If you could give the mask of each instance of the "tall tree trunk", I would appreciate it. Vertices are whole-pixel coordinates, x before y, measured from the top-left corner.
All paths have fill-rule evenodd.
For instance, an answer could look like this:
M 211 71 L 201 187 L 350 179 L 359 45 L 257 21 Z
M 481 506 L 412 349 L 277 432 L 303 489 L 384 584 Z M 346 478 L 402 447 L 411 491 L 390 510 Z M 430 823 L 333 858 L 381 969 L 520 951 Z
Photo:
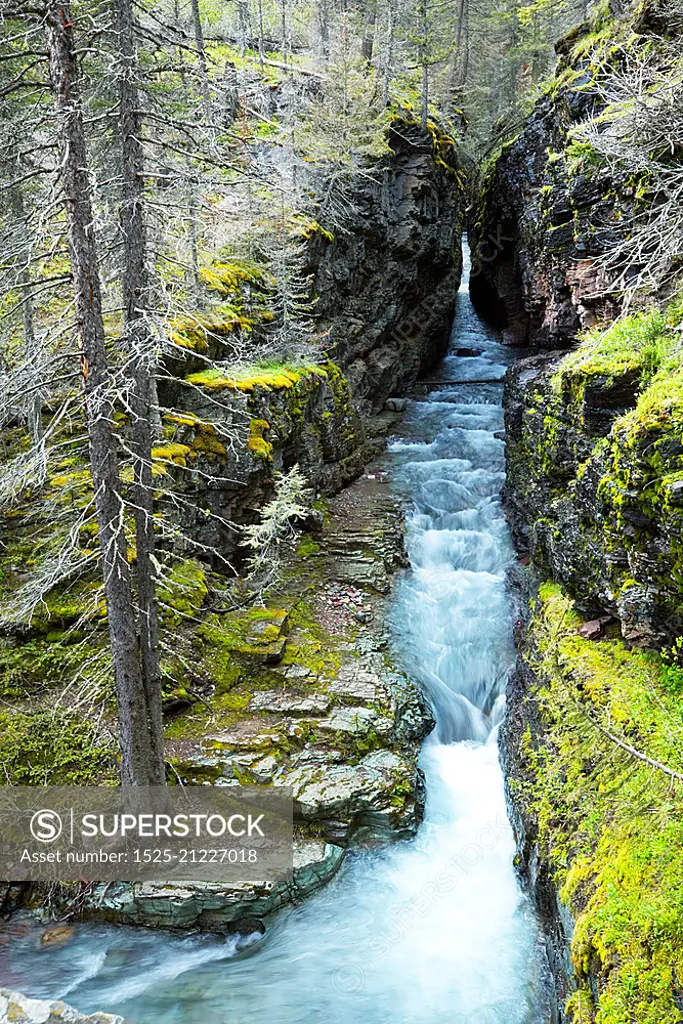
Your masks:
M 395 23 L 393 0 L 390 0 L 388 7 L 387 41 L 386 46 L 384 72 L 383 100 L 382 103 L 383 109 L 386 109 L 389 103 L 391 85 L 394 69 L 393 65 L 394 59 Z
M 249 5 L 247 0 L 238 0 L 238 8 L 240 32 L 240 52 L 243 57 L 246 51 L 251 33 L 251 29 L 249 11 Z
M 280 0 L 281 39 L 282 52 L 283 56 L 283 63 L 287 64 L 288 45 L 287 34 L 287 0 Z
M 422 67 L 422 93 L 421 116 L 421 124 L 423 131 L 427 131 L 429 98 L 429 75 L 428 52 L 428 25 L 427 0 L 420 0 L 419 12 L 420 16 L 420 60 Z
M 263 7 L 263 0 L 258 0 L 258 44 L 259 62 L 261 71 L 264 71 L 264 30 Z
M 454 91 L 456 98 L 456 103 L 461 107 L 464 103 L 464 89 L 467 81 L 469 66 L 470 45 L 469 34 L 469 0 L 461 0 L 459 12 L 456 44 L 457 48 L 457 71 L 454 82 Z
M 459 78 L 459 71 L 461 60 L 461 47 L 465 5 L 467 0 L 459 0 L 456 24 L 456 33 L 453 47 L 450 54 L 444 86 L 444 98 L 447 105 L 454 99 L 454 94 L 457 82 Z
M 28 252 L 24 263 L 24 255 L 22 252 L 18 276 L 22 299 L 22 321 L 26 360 L 34 366 L 38 363 L 38 347 L 35 333 L 34 312 L 31 288 L 32 283 L 29 265 Z M 40 389 L 33 389 L 27 399 L 27 423 L 32 440 L 36 446 L 40 445 L 43 436 L 42 421 L 42 410 L 43 396 Z M 10 204 L 17 223 L 19 232 L 23 232 L 22 226 L 25 221 L 25 211 L 21 189 L 17 184 L 10 187 Z M 9 174 L 13 176 L 19 173 L 18 162 L 14 161 Z
M 198 233 L 198 206 L 195 193 L 196 184 L 191 178 L 188 183 L 188 218 L 190 249 L 190 290 L 194 306 L 199 309 L 201 302 L 201 284 L 199 262 Z
M 199 0 L 191 0 L 191 10 L 195 42 L 199 63 L 200 85 L 205 116 L 207 121 L 207 130 L 212 124 L 212 112 L 205 44 L 200 12 L 199 7 Z
M 329 52 L 329 0 L 318 0 L 317 8 L 320 49 L 322 56 L 326 57 Z
M 134 511 L 136 530 L 136 573 L 139 608 L 140 644 L 143 684 L 146 700 L 150 750 L 150 784 L 163 785 L 165 780 L 163 749 L 161 682 L 159 647 L 159 631 L 155 582 L 151 411 L 153 391 L 154 350 L 146 320 L 149 286 L 145 261 L 147 245 L 144 217 L 144 165 L 136 74 L 137 65 L 133 0 L 116 0 L 119 44 L 119 92 L 121 163 L 122 172 L 121 225 L 123 244 L 123 279 L 124 329 L 132 375 L 132 426 L 134 461 Z
M 74 54 L 69 0 L 52 1 L 46 9 L 45 24 L 57 114 L 63 188 L 85 392 L 87 426 L 111 646 L 117 693 L 122 758 L 121 775 L 123 785 L 147 784 L 150 780 L 150 755 L 145 696 L 140 665 L 136 622 L 124 529 L 124 510 L 109 389 L 109 373 L 105 345 L 100 280 L 93 226 L 94 221 L 77 68 Z
M 376 19 L 376 4 L 370 0 L 365 18 L 361 50 L 362 57 L 369 63 L 372 61 L 373 55 L 374 42 Z

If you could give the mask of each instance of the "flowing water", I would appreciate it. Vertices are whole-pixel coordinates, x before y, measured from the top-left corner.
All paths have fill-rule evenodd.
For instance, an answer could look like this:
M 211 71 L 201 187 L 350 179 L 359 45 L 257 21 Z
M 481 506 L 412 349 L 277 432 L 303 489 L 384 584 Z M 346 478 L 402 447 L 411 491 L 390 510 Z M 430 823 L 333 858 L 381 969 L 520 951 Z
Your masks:
M 302 906 L 279 915 L 263 939 L 251 945 L 209 936 L 180 937 L 101 926 L 82 926 L 74 940 L 62 949 L 38 950 L 34 934 L 14 934 L 0 966 L 0 984 L 10 984 L 35 997 L 62 997 L 83 1010 L 119 1012 L 132 1024 L 310 1024 L 538 1024 L 546 1019 L 536 923 L 513 872 L 514 845 L 506 814 L 496 738 L 506 679 L 512 660 L 511 621 L 503 574 L 513 554 L 499 499 L 504 473 L 500 385 L 442 385 L 409 404 L 399 438 L 392 442 L 386 465 L 408 504 L 407 538 L 411 567 L 396 592 L 392 620 L 395 656 L 424 687 L 434 707 L 438 726 L 425 744 L 421 759 L 428 795 L 425 819 L 415 840 L 351 855 L 333 883 Z M 453 331 L 453 345 L 482 350 L 478 357 L 447 356 L 435 377 L 442 380 L 501 379 L 507 354 L 480 320 L 469 302 L 466 268 Z

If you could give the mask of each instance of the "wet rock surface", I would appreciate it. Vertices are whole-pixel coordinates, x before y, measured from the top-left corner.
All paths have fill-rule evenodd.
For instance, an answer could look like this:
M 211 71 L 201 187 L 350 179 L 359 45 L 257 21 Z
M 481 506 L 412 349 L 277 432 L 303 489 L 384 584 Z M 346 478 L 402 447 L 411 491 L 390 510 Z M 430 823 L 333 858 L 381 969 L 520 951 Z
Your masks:
M 307 897 L 331 879 L 340 867 L 345 851 L 340 846 L 312 840 L 300 840 L 295 843 L 293 860 L 294 868 L 291 881 L 234 884 L 229 886 L 205 882 L 182 882 L 169 884 L 151 882 L 105 886 L 99 885 L 94 888 L 92 898 L 97 907 L 97 917 L 123 924 L 174 930 L 199 929 L 203 931 L 224 933 L 238 929 L 244 933 L 262 930 L 264 918 L 288 905 Z
M 506 505 L 517 547 L 568 589 L 584 613 L 594 620 L 612 616 L 620 624 L 623 637 L 636 645 L 657 648 L 674 639 L 683 629 L 677 553 L 683 526 L 683 515 L 666 483 L 676 481 L 683 465 L 680 428 L 669 404 L 659 413 L 638 414 L 638 375 L 630 368 L 600 375 L 562 362 L 562 353 L 546 353 L 518 362 L 508 373 L 505 398 L 507 449 Z
M 84 1015 L 61 1001 L 47 1001 L 30 999 L 19 993 L 5 989 L 0 989 L 0 1024 L 123 1024 L 123 1017 L 102 1013 Z
M 505 144 L 486 177 L 471 233 L 473 260 L 472 297 L 482 312 L 497 318 L 505 329 L 504 340 L 511 344 L 543 349 L 570 347 L 578 331 L 617 314 L 617 308 L 609 294 L 608 282 L 599 260 L 610 242 L 623 237 L 635 199 L 635 189 L 627 171 L 617 178 L 592 161 L 575 156 L 570 150 L 572 126 L 600 111 L 601 100 L 591 50 L 582 43 L 592 29 L 587 23 L 559 44 L 560 61 L 555 82 L 538 103 L 517 136 Z

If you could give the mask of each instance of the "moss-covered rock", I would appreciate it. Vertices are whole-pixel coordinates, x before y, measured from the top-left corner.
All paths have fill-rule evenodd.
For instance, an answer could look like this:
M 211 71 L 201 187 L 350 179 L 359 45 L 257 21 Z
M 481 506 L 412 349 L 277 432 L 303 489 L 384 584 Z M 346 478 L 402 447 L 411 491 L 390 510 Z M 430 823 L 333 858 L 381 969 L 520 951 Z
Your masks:
M 510 372 L 506 398 L 508 480 L 506 496 L 518 544 L 528 546 L 537 563 L 548 567 L 588 612 L 610 612 L 620 619 L 625 637 L 642 644 L 658 646 L 683 633 L 683 565 L 681 561 L 683 528 L 683 374 L 680 361 L 679 340 L 683 313 L 679 302 L 662 312 L 656 309 L 626 318 L 605 331 L 589 332 L 576 350 L 566 357 L 537 357 L 520 363 Z
M 116 782 L 115 756 L 116 752 L 111 743 L 104 742 L 93 725 L 80 715 L 60 708 L 31 713 L 0 712 L 0 771 L 5 784 L 41 786 L 54 785 L 95 785 Z
M 583 1024 L 679 1024 L 683 970 L 683 813 L 679 796 L 683 771 L 683 711 L 678 690 L 682 670 L 669 670 L 659 654 L 629 650 L 619 637 L 593 641 L 581 634 L 582 620 L 567 595 L 556 585 L 544 584 L 532 602 L 532 617 L 522 647 L 521 676 L 510 692 L 511 706 L 503 743 L 520 846 L 521 865 L 528 874 L 545 921 L 556 975 L 565 974 L 562 1019 Z M 570 944 L 571 960 L 563 963 L 563 944 Z

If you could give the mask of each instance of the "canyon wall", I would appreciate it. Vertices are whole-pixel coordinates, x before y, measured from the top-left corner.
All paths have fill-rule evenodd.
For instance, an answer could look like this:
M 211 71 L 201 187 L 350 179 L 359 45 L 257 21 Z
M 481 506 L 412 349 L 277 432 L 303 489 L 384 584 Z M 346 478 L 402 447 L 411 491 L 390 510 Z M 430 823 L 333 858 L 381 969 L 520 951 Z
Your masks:
M 609 243 L 624 233 L 624 211 L 632 209 L 638 187 L 628 168 L 618 175 L 596 161 L 586 147 L 572 138 L 572 128 L 589 116 L 599 113 L 602 101 L 595 86 L 598 69 L 595 51 L 609 39 L 611 25 L 598 21 L 583 26 L 557 44 L 559 63 L 557 74 L 516 136 L 494 150 L 483 170 L 480 199 L 471 231 L 473 258 L 472 297 L 482 312 L 505 322 L 505 338 L 509 343 L 542 349 L 570 347 L 578 331 L 617 314 L 617 307 L 606 289 L 606 276 L 599 260 Z
M 473 295 L 482 310 L 500 319 L 508 342 L 536 349 L 508 370 L 505 393 L 507 469 L 506 506 L 520 560 L 509 577 L 517 609 L 518 665 L 509 685 L 507 715 L 501 736 L 511 818 L 518 840 L 518 864 L 542 920 L 559 1021 L 586 1024 L 678 1024 L 683 1018 L 683 947 L 681 914 L 683 822 L 679 789 L 683 771 L 683 673 L 679 638 L 683 632 L 683 379 L 680 354 L 683 303 L 670 296 L 625 317 L 605 281 L 601 258 L 623 229 L 638 190 L 627 166 L 619 175 L 577 145 L 571 127 L 601 107 L 594 84 L 601 52 L 620 47 L 651 47 L 658 31 L 668 31 L 654 16 L 657 4 L 645 4 L 617 23 L 598 19 L 559 44 L 559 73 L 516 137 L 492 157 L 472 235 L 474 254 Z
M 431 123 L 426 134 L 415 124 L 395 118 L 388 136 L 391 151 L 358 183 L 347 228 L 337 232 L 331 245 L 322 235 L 313 235 L 312 260 L 319 299 L 316 309 L 323 330 L 328 329 L 330 352 L 347 375 L 355 401 L 366 411 L 381 409 L 385 399 L 406 389 L 445 352 L 448 345 L 462 263 L 460 237 L 463 225 L 465 170 L 452 139 Z

